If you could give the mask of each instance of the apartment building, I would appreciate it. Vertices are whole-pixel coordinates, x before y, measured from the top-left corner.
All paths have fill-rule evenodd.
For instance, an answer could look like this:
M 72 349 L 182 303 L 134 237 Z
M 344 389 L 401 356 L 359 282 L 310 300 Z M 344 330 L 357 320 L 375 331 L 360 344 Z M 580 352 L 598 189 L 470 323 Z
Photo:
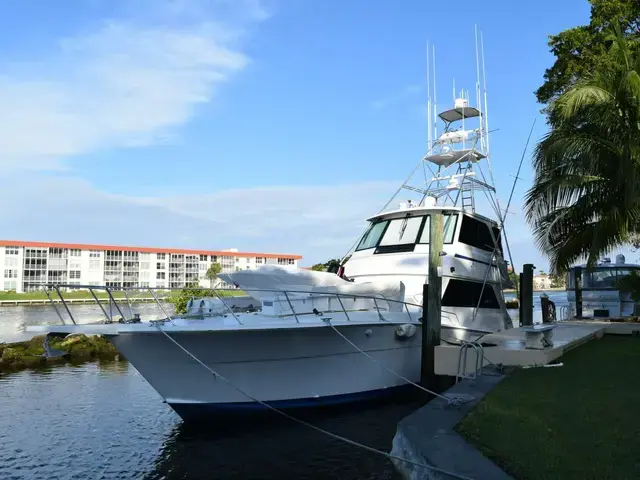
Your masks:
M 3 276 L 0 280 L 0 288 L 5 291 L 21 292 L 40 289 L 40 285 L 51 283 L 98 286 L 129 287 L 181 288 L 189 284 L 198 283 L 205 288 L 211 285 L 205 274 L 212 263 L 220 263 L 223 273 L 255 268 L 264 265 L 274 265 L 297 268 L 301 255 L 268 253 L 240 252 L 236 249 L 213 251 L 178 249 L 135 247 L 0 240 L 0 263 L 3 267 Z

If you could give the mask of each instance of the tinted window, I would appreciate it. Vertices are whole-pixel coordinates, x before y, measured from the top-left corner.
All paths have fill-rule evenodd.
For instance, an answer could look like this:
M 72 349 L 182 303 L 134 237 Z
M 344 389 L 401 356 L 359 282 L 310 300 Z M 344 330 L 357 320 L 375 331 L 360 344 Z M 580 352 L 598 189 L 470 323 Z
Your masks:
M 469 307 L 490 308 L 495 309 L 499 308 L 499 304 L 492 286 L 489 284 L 485 284 L 483 289 L 483 283 L 455 279 L 451 279 L 448 284 L 442 300 L 442 307 Z
M 451 244 L 453 241 L 457 223 L 457 215 L 444 214 L 443 219 L 443 227 L 444 231 L 443 242 L 446 244 Z M 420 236 L 418 243 L 423 244 L 429 244 L 430 228 L 430 216 L 427 214 L 423 230 Z
M 384 233 L 379 245 L 382 246 L 412 244 L 416 242 L 417 236 L 424 217 L 420 216 L 421 217 L 414 217 L 397 219 L 391 220 L 388 227 Z
M 386 227 L 389 221 L 383 221 L 372 224 L 369 229 L 364 235 L 359 244 L 356 250 L 362 250 L 372 248 L 376 246 Z
M 483 222 L 471 217 L 464 215 L 462 221 L 461 229 L 459 239 L 463 243 L 486 251 L 493 252 L 494 248 L 494 244 L 488 225 Z

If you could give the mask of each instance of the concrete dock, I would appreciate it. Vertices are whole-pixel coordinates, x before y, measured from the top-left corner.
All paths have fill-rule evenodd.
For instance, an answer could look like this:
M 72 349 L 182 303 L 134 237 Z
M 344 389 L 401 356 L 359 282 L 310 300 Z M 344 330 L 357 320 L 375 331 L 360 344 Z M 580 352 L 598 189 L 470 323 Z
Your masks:
M 576 320 L 553 324 L 552 345 L 542 348 L 526 348 L 527 328 L 516 328 L 498 333 L 487 335 L 481 339 L 482 350 L 467 349 L 466 373 L 476 378 L 461 379 L 443 395 L 465 399 L 460 405 L 450 405 L 443 398 L 437 398 L 403 419 L 399 424 L 393 442 L 392 454 L 425 465 L 451 472 L 453 476 L 404 462 L 393 460 L 396 468 L 406 480 L 426 480 L 446 478 L 472 478 L 476 480 L 510 479 L 508 475 L 455 432 L 455 428 L 480 401 L 499 383 L 506 377 L 498 366 L 511 368 L 546 365 L 560 359 L 565 352 L 605 335 L 640 335 L 640 323 L 599 320 Z M 460 371 L 461 349 L 459 345 L 443 344 L 435 347 L 435 367 L 437 375 L 456 376 Z M 484 355 L 481 370 L 476 370 L 477 351 Z
M 553 346 L 542 349 L 532 349 L 526 348 L 526 330 L 522 328 L 515 328 L 498 333 L 487 335 L 481 339 L 485 361 L 483 365 L 523 366 L 546 365 L 558 359 L 567 351 L 604 334 L 631 334 L 635 332 L 640 332 L 640 323 L 621 323 L 606 321 L 586 320 L 588 321 L 573 321 L 561 322 L 553 324 Z M 457 376 L 460 359 L 460 345 L 443 344 L 435 348 L 435 373 L 439 375 Z M 469 349 L 466 360 L 466 372 L 475 371 L 476 353 Z

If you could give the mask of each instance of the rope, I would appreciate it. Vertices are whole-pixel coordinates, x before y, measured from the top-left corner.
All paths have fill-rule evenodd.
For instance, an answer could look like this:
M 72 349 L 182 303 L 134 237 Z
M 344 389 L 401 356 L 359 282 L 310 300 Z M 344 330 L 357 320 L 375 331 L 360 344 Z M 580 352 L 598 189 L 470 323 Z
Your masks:
M 419 389 L 429 394 L 445 400 L 447 401 L 449 405 L 456 403 L 456 398 L 446 396 L 430 390 L 412 381 L 382 364 L 361 349 L 343 334 L 334 326 L 331 323 L 329 319 L 324 319 L 325 323 L 337 333 L 341 337 L 359 352 L 368 358 L 382 368 L 392 374 Z
M 270 410 L 282 416 L 332 438 L 343 442 L 386 457 L 386 458 L 399 461 L 446 475 L 462 480 L 475 480 L 469 477 L 453 473 L 437 467 L 417 462 L 388 453 L 328 431 L 305 421 L 297 418 L 250 395 L 240 388 L 236 386 L 227 379 L 205 364 L 166 332 L 162 327 L 159 320 L 152 324 L 173 343 L 195 361 L 202 366 L 216 378 L 221 380 L 244 396 Z

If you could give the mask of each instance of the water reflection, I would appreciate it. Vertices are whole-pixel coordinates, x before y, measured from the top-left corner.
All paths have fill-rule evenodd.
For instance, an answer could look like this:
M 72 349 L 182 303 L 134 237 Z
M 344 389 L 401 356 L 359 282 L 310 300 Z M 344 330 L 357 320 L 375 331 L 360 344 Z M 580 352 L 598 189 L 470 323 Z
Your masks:
M 386 458 L 354 447 L 272 413 L 268 413 L 253 421 L 228 423 L 211 427 L 195 427 L 179 424 L 171 431 L 153 471 L 144 478 L 152 479 L 195 478 L 256 479 L 296 478 L 306 480 L 332 478 L 369 479 L 400 479 L 393 466 Z M 399 420 L 426 401 L 413 395 L 373 405 L 362 405 L 319 411 L 295 415 L 324 429 L 388 452 Z
M 248 419 L 243 422 L 223 422 L 212 427 L 186 427 L 134 369 L 125 362 L 89 363 L 81 367 L 65 366 L 55 367 L 46 372 L 24 372 L 0 377 L 0 456 L 0 478 L 32 479 L 102 478 L 107 479 L 175 479 L 190 478 L 243 479 L 318 478 L 387 479 L 397 478 L 392 465 L 383 457 L 367 453 L 277 416 Z M 373 405 L 358 405 L 302 414 L 300 417 L 322 428 L 386 451 L 390 450 L 397 422 L 424 402 L 425 398 L 414 393 Z

